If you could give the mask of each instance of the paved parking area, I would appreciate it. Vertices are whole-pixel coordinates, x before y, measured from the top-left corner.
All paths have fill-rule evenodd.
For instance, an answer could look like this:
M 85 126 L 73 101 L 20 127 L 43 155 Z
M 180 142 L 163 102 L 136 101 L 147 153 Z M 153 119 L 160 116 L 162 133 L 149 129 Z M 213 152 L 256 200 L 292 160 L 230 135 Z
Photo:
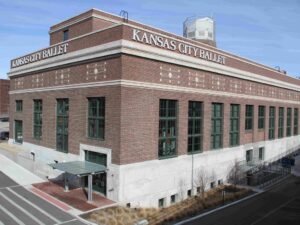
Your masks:
M 84 225 L 89 223 L 83 222 L 53 205 L 30 192 L 23 187 L 19 185 L 4 174 L 0 170 L 0 225 L 52 225 Z
M 187 222 L 180 223 L 186 225 L 225 225 L 229 224 L 236 225 L 300 225 L 300 177 L 295 177 L 291 176 L 275 187 L 261 194 L 242 202 L 219 211 L 217 211 L 203 217 Z

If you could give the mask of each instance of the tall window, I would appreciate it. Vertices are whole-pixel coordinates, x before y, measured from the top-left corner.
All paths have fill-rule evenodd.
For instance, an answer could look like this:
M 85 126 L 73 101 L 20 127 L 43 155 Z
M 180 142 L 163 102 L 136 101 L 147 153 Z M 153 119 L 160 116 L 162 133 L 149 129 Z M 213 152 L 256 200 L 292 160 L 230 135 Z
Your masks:
M 286 136 L 291 136 L 291 131 L 292 127 L 291 129 L 292 117 L 291 119 L 292 115 L 292 110 L 291 108 L 287 108 L 287 119 L 286 132 Z
M 69 104 L 69 100 L 67 99 L 57 99 L 57 121 L 56 136 L 56 140 L 57 150 L 60 151 L 64 152 L 68 152 L 68 124 Z
M 21 100 L 16 100 L 16 112 L 22 112 L 23 108 L 23 101 Z
M 245 118 L 245 130 L 252 130 L 253 124 L 253 105 L 246 105 Z
M 269 109 L 269 139 L 274 139 L 275 137 L 275 107 L 271 106 Z
M 88 101 L 88 137 L 99 139 L 104 139 L 105 127 L 105 99 L 106 98 L 103 97 L 99 98 L 89 98 Z
M 37 139 L 41 139 L 42 135 L 42 100 L 38 99 L 40 100 L 34 100 L 34 117 L 33 122 L 34 120 L 33 130 L 34 138 Z
M 298 112 L 298 108 L 294 108 L 294 135 L 298 135 L 298 119 L 299 115 Z
M 231 104 L 230 107 L 230 146 L 235 146 L 239 145 L 239 125 L 240 109 L 240 105 L 235 104 Z
M 176 155 L 176 150 L 177 128 L 177 101 L 175 100 L 167 100 L 161 99 L 160 102 L 160 110 L 159 115 L 160 113 L 159 128 L 159 154 L 158 152 L 159 157 L 168 157 Z
M 278 126 L 278 138 L 282 138 L 284 135 L 284 108 L 282 107 L 280 107 L 279 110 Z
M 63 41 L 65 41 L 69 39 L 69 30 L 64 30 L 63 33 Z
M 211 148 L 214 149 L 222 148 L 223 144 L 223 104 L 221 103 L 212 103 L 212 107 L 211 124 Z
M 258 111 L 258 129 L 264 129 L 265 125 L 265 106 L 259 106 Z
M 192 153 L 194 152 L 198 152 L 202 151 L 202 124 L 202 102 L 194 101 L 189 101 L 189 107 L 188 116 L 189 114 L 188 123 L 188 152 Z

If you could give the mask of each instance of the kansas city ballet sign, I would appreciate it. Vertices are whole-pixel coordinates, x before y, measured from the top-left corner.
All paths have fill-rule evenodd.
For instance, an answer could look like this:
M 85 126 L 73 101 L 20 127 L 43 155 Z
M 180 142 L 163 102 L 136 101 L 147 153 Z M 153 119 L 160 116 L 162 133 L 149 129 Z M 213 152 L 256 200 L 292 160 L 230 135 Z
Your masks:
M 178 51 L 183 54 L 191 56 L 198 57 L 202 59 L 214 62 L 225 65 L 225 56 L 197 47 L 181 42 L 177 42 L 176 40 L 165 38 L 165 37 L 154 34 L 136 29 L 133 29 L 132 38 L 135 41 L 148 44 L 151 45 L 157 46 L 161 48 L 166 49 L 173 51 Z
M 13 68 L 21 66 L 38 61 L 52 57 L 60 55 L 67 53 L 68 42 L 63 44 L 57 45 L 31 54 L 15 59 L 11 61 L 11 68 Z

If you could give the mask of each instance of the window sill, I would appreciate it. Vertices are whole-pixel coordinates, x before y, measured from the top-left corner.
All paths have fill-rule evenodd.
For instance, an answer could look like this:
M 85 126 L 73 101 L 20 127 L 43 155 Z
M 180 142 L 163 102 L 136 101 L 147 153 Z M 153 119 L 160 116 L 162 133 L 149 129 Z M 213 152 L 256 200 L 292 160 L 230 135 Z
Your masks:
M 170 156 L 158 156 L 158 159 L 161 160 L 167 159 L 174 158 L 178 157 L 178 155 L 174 155 Z
M 204 152 L 201 150 L 199 151 L 188 152 L 188 155 L 192 155 L 202 153 Z
M 266 130 L 263 128 L 258 128 L 258 132 L 262 132 Z
M 102 141 L 105 141 L 105 139 L 101 138 L 85 137 L 90 140 Z
M 245 130 L 245 133 L 253 133 L 253 129 L 249 130 Z

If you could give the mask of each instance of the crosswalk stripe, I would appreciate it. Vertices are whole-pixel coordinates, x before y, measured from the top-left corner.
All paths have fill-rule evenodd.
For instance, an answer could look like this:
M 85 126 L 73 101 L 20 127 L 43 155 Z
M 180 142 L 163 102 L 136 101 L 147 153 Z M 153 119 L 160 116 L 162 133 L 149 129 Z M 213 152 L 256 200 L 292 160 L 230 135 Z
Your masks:
M 7 197 L 2 193 L 0 191 L 0 195 L 14 206 L 20 210 L 28 216 L 33 220 L 39 224 L 42 225 L 47 225 L 45 224 L 37 218 L 29 213 L 28 212 L 18 205 L 13 201 Z
M 50 218 L 57 223 L 61 222 L 61 221 L 57 219 L 45 211 L 39 207 L 35 205 L 31 202 L 26 199 L 22 196 L 10 188 L 8 188 L 6 189 L 12 193 L 12 194 L 16 195 L 16 196 L 24 201 L 39 211 Z
M 2 206 L 0 204 L 0 209 L 14 220 L 17 224 L 22 225 L 26 225 L 16 217 Z

